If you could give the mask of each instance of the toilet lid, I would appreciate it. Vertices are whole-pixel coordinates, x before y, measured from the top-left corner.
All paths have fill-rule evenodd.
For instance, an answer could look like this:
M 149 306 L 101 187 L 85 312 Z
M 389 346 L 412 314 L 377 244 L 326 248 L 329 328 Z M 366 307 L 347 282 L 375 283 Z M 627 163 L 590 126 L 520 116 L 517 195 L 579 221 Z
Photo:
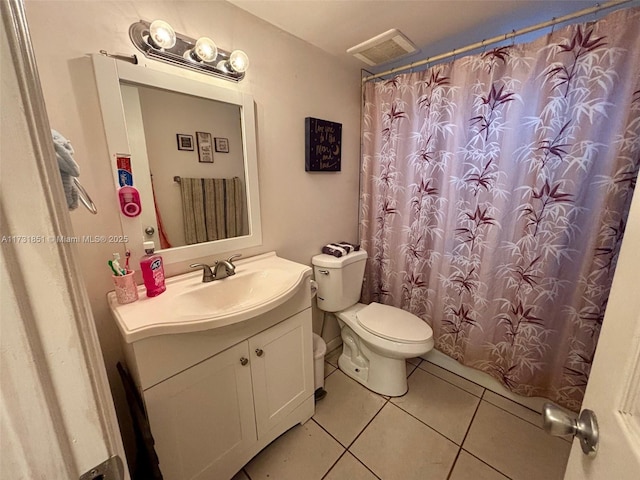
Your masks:
M 415 315 L 395 307 L 390 306 L 377 303 L 372 303 L 356 313 L 358 322 L 364 329 L 377 336 L 391 340 L 407 343 L 421 343 L 430 339 L 433 334 L 432 328 Z

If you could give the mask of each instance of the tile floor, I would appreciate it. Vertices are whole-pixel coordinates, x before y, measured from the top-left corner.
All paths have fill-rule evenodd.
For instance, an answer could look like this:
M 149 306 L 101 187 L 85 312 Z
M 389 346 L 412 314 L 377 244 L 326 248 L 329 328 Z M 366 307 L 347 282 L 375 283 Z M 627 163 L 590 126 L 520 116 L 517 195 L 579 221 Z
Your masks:
M 325 362 L 325 381 L 326 397 L 317 403 L 315 416 L 304 425 L 294 427 L 270 444 L 244 467 L 232 480 L 506 480 L 547 480 L 562 479 L 571 444 L 566 440 L 546 435 L 539 426 L 539 414 L 424 360 L 412 359 L 407 362 L 409 390 L 403 397 L 389 398 L 371 392 L 337 369 L 338 350 L 329 355 Z

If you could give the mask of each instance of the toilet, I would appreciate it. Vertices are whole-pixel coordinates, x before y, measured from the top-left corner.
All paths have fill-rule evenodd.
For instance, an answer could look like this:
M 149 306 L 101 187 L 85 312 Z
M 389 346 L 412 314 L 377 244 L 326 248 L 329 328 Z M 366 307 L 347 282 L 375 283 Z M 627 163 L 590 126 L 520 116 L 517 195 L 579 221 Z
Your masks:
M 433 331 L 424 321 L 412 314 L 398 308 L 374 302 L 368 305 L 359 302 L 367 257 L 367 251 L 359 250 L 338 258 L 327 254 L 316 255 L 312 259 L 315 279 L 318 285 L 317 298 L 318 306 L 321 310 L 335 314 L 340 325 L 343 350 L 338 361 L 339 368 L 346 374 L 376 393 L 394 397 L 407 393 L 406 359 L 422 355 L 434 348 Z

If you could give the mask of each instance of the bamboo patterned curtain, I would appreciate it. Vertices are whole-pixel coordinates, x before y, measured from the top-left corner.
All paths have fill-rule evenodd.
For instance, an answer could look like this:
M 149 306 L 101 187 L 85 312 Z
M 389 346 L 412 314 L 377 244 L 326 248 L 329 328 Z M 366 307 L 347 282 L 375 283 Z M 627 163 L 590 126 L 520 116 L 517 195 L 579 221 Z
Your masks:
M 362 300 L 396 305 L 419 316 L 432 326 L 437 349 L 466 365 L 488 372 L 517 394 L 547 397 L 573 410 L 579 409 L 591 366 L 640 162 L 640 8 L 618 11 L 597 22 L 570 26 L 527 44 L 502 47 L 415 73 L 365 85 L 361 211 L 361 242 L 369 255 Z

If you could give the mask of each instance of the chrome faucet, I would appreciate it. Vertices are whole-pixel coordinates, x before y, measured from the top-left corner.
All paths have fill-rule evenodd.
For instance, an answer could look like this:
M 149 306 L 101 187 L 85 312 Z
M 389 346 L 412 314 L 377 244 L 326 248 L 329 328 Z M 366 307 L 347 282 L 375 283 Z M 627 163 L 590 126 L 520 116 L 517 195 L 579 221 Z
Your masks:
M 203 277 L 202 282 L 205 283 L 211 282 L 215 280 L 219 280 L 230 276 L 235 275 L 235 266 L 232 261 L 236 258 L 241 257 L 241 254 L 236 254 L 226 260 L 218 261 L 213 265 L 213 270 L 208 264 L 196 263 L 190 265 L 191 268 L 203 268 Z M 219 271 L 224 266 L 224 270 L 221 272 Z
M 229 259 L 220 261 L 215 263 L 213 272 L 215 280 L 222 279 L 231 276 L 235 275 L 235 265 L 233 264 L 233 260 L 241 256 L 241 254 L 237 254 L 230 257 Z M 219 272 L 222 267 L 224 267 L 223 273 Z
M 191 268 L 203 268 L 203 277 L 202 281 L 203 283 L 207 283 L 215 280 L 215 277 L 213 272 L 212 271 L 210 266 L 206 264 L 196 263 L 190 265 Z

